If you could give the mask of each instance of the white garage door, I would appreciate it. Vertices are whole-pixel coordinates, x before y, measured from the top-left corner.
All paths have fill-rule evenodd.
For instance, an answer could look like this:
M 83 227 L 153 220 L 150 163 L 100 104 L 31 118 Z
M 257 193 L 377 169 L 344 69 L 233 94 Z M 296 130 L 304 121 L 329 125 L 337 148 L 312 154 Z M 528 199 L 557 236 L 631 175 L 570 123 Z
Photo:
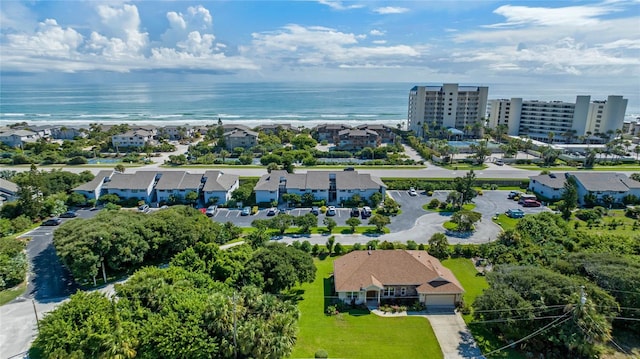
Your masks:
M 455 295 L 427 295 L 426 298 L 426 304 L 428 307 L 431 306 L 454 306 L 455 304 Z

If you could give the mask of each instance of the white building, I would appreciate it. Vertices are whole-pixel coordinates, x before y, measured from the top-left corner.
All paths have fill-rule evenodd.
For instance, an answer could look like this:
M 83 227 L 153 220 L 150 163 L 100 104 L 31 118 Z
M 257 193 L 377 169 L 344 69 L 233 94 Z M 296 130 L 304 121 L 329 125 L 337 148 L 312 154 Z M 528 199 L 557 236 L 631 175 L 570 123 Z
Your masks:
M 201 190 L 203 194 L 204 203 L 208 204 L 211 203 L 224 204 L 230 200 L 232 192 L 239 187 L 239 176 L 230 174 L 226 174 L 220 171 L 207 171 L 204 173 L 203 180 L 204 184 Z
M 150 203 L 152 199 L 152 195 L 155 183 L 160 176 L 158 172 L 152 171 L 139 171 L 135 173 L 115 173 L 109 178 L 105 179 L 105 182 L 102 187 L 103 191 L 103 194 L 117 194 L 121 199 L 130 198 L 135 198 Z
M 494 128 L 500 125 L 506 125 L 508 129 L 506 134 L 514 136 L 524 135 L 537 140 L 548 141 L 549 133 L 553 132 L 553 142 L 568 142 L 568 137 L 572 137 L 572 141 L 581 136 L 593 136 L 593 140 L 597 138 L 596 134 L 603 134 L 623 128 L 624 117 L 628 100 L 618 96 L 609 96 L 606 101 L 591 101 L 589 96 L 577 96 L 575 103 L 556 101 L 549 102 L 532 100 L 526 101 L 520 98 L 489 100 L 489 127 Z
M 93 180 L 86 183 L 80 185 L 73 189 L 74 192 L 79 193 L 83 195 L 88 199 L 94 199 L 96 200 L 100 197 L 104 183 L 108 181 L 115 171 L 110 170 L 102 170 L 95 176 Z
M 309 193 L 313 195 L 316 201 L 324 200 L 328 204 L 339 204 L 358 194 L 362 199 L 367 200 L 375 193 L 381 193 L 384 199 L 386 192 L 386 186 L 378 177 L 368 174 L 361 174 L 355 171 L 310 171 L 304 174 L 291 174 L 284 171 L 273 171 L 270 173 L 262 176 L 254 188 L 257 203 L 267 203 L 280 200 L 283 194 L 288 193 L 302 195 Z
M 201 186 L 202 174 L 193 174 L 182 171 L 165 171 L 157 173 L 160 177 L 155 186 L 157 202 L 168 202 L 172 196 L 180 201 L 184 201 L 188 193 L 193 192 L 198 194 Z
M 154 137 L 156 134 L 156 130 L 136 129 L 127 132 L 123 134 L 113 135 L 112 138 L 112 145 L 116 148 L 134 147 L 137 148 L 145 146 L 147 144 L 154 144 Z
M 572 177 L 575 181 L 578 194 L 578 200 L 580 204 L 585 204 L 585 196 L 589 194 L 594 196 L 595 203 L 604 204 L 607 196 L 612 198 L 615 203 L 621 203 L 626 196 L 633 195 L 640 198 L 640 183 L 623 174 L 611 172 L 575 172 L 571 173 L 556 173 L 545 175 L 534 176 L 530 177 L 529 189 L 538 195 L 546 199 L 556 200 L 561 198 L 567 178 Z
M 410 90 L 408 110 L 408 129 L 422 135 L 423 123 L 433 127 L 434 124 L 445 128 L 455 128 L 459 130 L 464 130 L 466 126 L 482 122 L 486 112 L 488 87 L 474 86 L 460 86 L 456 84 L 444 84 L 440 86 L 415 86 Z

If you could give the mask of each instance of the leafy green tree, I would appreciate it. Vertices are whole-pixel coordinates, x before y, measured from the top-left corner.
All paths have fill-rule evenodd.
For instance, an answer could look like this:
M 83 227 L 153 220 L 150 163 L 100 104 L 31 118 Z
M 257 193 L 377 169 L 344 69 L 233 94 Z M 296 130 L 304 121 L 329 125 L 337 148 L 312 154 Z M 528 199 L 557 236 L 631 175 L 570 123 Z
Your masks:
M 287 214 L 280 213 L 274 217 L 270 221 L 270 228 L 277 229 L 282 236 L 288 228 L 293 225 L 295 217 L 291 215 Z
M 578 195 L 576 182 L 573 177 L 569 176 L 566 181 L 564 185 L 564 189 L 561 197 L 562 201 L 558 203 L 558 207 L 564 219 L 567 220 L 571 217 L 572 211 L 577 207 L 578 203 Z
M 472 156 L 477 162 L 479 164 L 483 164 L 485 161 L 487 157 L 491 155 L 491 150 L 488 149 L 488 143 L 486 140 L 482 140 L 475 143 L 474 143 L 470 145 L 470 149 L 474 152 Z
M 297 149 L 301 149 L 312 148 L 316 146 L 317 145 L 317 141 L 311 137 L 305 134 L 301 134 L 296 136 L 291 140 L 291 144 Z
M 307 253 L 289 246 L 278 243 L 273 243 L 257 250 L 247 264 L 244 274 L 244 279 L 247 283 L 251 283 L 262 288 L 269 293 L 277 293 L 290 288 L 298 284 L 306 282 L 312 282 L 315 278 L 316 269 L 311 256 Z
M 458 177 L 454 178 L 454 189 L 462 195 L 461 200 L 462 204 L 470 203 L 477 195 L 477 192 L 474 188 L 476 184 L 476 176 L 473 170 L 471 170 L 463 177 Z
M 345 221 L 348 226 L 350 226 L 351 232 L 353 233 L 355 232 L 355 228 L 361 224 L 361 222 L 358 218 L 354 217 L 351 217 Z
M 335 241 L 335 236 L 330 236 L 327 241 L 326 244 L 326 246 L 329 254 L 330 256 L 333 252 Z
M 465 232 L 473 230 L 473 225 L 477 222 L 481 220 L 481 213 L 473 211 L 463 210 L 454 213 L 451 217 L 451 221 L 457 225 L 457 232 Z
M 382 194 L 379 192 L 375 192 L 370 196 L 369 200 L 372 207 L 376 208 L 383 198 Z
M 323 223 L 327 228 L 328 231 L 330 234 L 337 225 L 336 221 L 331 218 L 327 217 L 326 216 L 323 220 Z
M 429 246 L 428 251 L 431 255 L 439 259 L 445 259 L 449 257 L 449 244 L 446 236 L 442 233 L 434 233 L 428 241 Z
M 376 226 L 377 232 L 381 232 L 386 225 L 391 223 L 390 218 L 386 216 L 379 214 L 374 214 L 369 220 L 369 224 L 372 225 Z
M 309 232 L 311 227 L 317 227 L 318 223 L 318 217 L 311 213 L 306 213 L 305 215 L 294 217 L 294 222 L 299 228 L 300 226 L 300 231 L 304 233 L 308 233 Z

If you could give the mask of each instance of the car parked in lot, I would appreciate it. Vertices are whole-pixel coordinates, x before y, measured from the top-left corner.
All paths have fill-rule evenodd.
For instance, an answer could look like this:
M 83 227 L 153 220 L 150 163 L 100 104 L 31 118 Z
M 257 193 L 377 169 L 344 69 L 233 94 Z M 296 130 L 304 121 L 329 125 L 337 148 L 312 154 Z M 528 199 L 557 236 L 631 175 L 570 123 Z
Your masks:
M 320 211 L 319 207 L 315 206 L 314 205 L 311 209 L 311 213 L 315 215 L 319 215 Z
M 520 209 L 510 209 L 505 212 L 508 217 L 513 218 L 520 218 L 524 217 L 525 213 Z
M 526 199 L 522 204 L 525 207 L 540 207 L 541 205 L 541 203 L 539 201 L 535 200 Z
M 138 207 L 139 211 L 144 212 L 148 212 L 149 210 L 150 209 L 148 204 L 144 204 Z
M 60 218 L 76 218 L 78 216 L 76 212 L 71 210 L 60 215 Z
M 277 214 L 278 213 L 278 209 L 274 207 L 272 207 L 267 210 L 267 216 L 273 216 Z
M 537 199 L 536 195 L 532 194 L 521 194 L 519 199 L 518 202 L 519 204 L 523 204 L 527 201 L 537 201 Z
M 408 192 L 410 196 L 417 196 L 418 194 L 415 188 L 413 187 L 411 187 Z
M 360 215 L 360 209 L 356 207 L 355 207 L 351 209 L 350 216 L 353 217 L 359 217 Z
M 361 215 L 362 219 L 365 219 L 371 216 L 372 212 L 370 207 L 366 206 L 364 206 L 361 211 Z
M 508 195 L 508 199 L 514 199 L 519 196 L 523 194 L 519 191 L 511 191 Z
M 213 217 L 214 216 L 216 211 L 217 211 L 217 206 L 213 205 L 211 206 L 209 206 L 205 212 L 205 215 L 209 217 Z
M 61 224 L 62 222 L 63 221 L 59 218 L 51 218 L 41 223 L 41 226 L 57 226 Z
M 329 216 L 335 216 L 336 214 L 336 210 L 335 206 L 329 206 L 327 209 L 326 215 Z
M 241 214 L 243 216 L 247 216 L 251 214 L 251 207 L 247 206 L 242 209 Z

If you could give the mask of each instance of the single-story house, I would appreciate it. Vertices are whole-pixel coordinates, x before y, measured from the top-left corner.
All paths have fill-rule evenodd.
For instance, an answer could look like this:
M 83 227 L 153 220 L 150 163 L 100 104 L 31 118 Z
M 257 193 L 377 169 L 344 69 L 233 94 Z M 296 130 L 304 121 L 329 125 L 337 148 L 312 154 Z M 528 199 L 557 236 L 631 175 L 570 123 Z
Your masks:
M 159 177 L 159 173 L 155 171 L 138 171 L 134 173 L 114 173 L 110 178 L 106 179 L 103 185 L 103 194 L 115 194 L 122 198 L 136 198 L 144 201 L 148 203 L 152 201 L 152 195 L 155 184 Z
M 74 188 L 73 191 L 74 192 L 82 194 L 88 199 L 96 199 L 96 200 L 100 197 L 103 187 L 104 183 L 113 175 L 114 171 L 110 170 L 101 170 L 94 178 L 94 179 L 86 183 L 80 185 Z
M 565 183 L 569 177 L 573 178 L 576 184 L 578 195 L 578 200 L 580 204 L 585 205 L 584 199 L 587 194 L 591 194 L 595 196 L 595 201 L 602 204 L 606 196 L 610 196 L 614 202 L 622 202 L 622 199 L 628 195 L 634 195 L 640 198 L 640 182 L 634 180 L 623 174 L 611 172 L 569 172 L 567 173 L 559 173 L 547 175 L 534 176 L 530 177 L 529 189 L 542 197 L 552 199 L 559 199 L 562 195 Z
M 464 289 L 450 270 L 442 265 L 438 259 L 429 255 L 426 251 L 412 250 L 365 250 L 351 252 L 335 260 L 333 274 L 335 290 L 339 299 L 347 303 L 363 304 L 363 303 L 379 305 L 382 299 L 415 299 L 426 305 L 427 308 L 448 307 L 455 307 L 462 299 Z
M 226 174 L 220 171 L 206 171 L 202 178 L 204 184 L 201 190 L 203 194 L 203 199 L 206 204 L 213 203 L 216 198 L 215 203 L 220 204 L 224 204 L 230 200 L 232 192 L 239 187 L 239 176 L 230 174 Z
M 384 198 L 386 191 L 386 186 L 378 177 L 368 174 L 361 174 L 356 171 L 309 171 L 303 174 L 291 174 L 284 171 L 273 171 L 270 173 L 262 176 L 254 188 L 257 203 L 265 202 L 280 201 L 285 193 L 297 194 L 301 196 L 307 193 L 313 194 L 316 200 L 324 200 L 328 204 L 338 204 L 350 198 L 355 194 L 359 194 L 362 199 L 369 199 L 373 193 L 380 192 Z
M 193 174 L 183 171 L 164 171 L 158 173 L 159 178 L 155 186 L 156 202 L 168 202 L 171 196 L 184 200 L 186 196 L 190 191 L 199 194 L 202 181 L 202 174 Z

